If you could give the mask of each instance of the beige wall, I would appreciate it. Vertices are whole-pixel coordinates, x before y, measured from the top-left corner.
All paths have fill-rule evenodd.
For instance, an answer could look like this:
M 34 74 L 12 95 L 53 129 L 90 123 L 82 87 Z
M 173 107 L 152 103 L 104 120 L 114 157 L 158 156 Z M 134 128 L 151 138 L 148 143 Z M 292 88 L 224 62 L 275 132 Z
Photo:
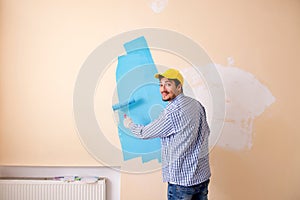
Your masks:
M 99 45 L 113 36 L 122 32 L 145 27 L 155 27 L 174 30 L 191 38 L 205 49 L 214 62 L 226 66 L 228 57 L 234 57 L 236 67 L 250 73 L 270 90 L 276 101 L 255 118 L 253 123 L 251 148 L 236 150 L 217 146 L 211 151 L 212 179 L 210 187 L 210 198 L 219 200 L 282 199 L 296 200 L 300 198 L 299 186 L 300 182 L 300 158 L 298 154 L 300 148 L 298 144 L 300 130 L 298 123 L 300 116 L 298 87 L 300 45 L 300 2 L 295 0 L 211 1 L 194 0 L 188 1 L 179 1 L 171 0 L 161 13 L 154 13 L 149 6 L 150 0 L 111 1 L 91 0 L 83 2 L 63 0 L 64 1 L 0 0 L 0 144 L 0 165 L 35 166 L 95 166 L 100 165 L 85 149 L 80 142 L 73 117 L 72 98 L 75 80 L 82 64 L 90 53 Z M 139 175 L 123 173 L 121 179 L 121 198 L 125 200 L 140 199 L 165 199 L 166 185 L 161 182 L 160 170 L 154 173 Z

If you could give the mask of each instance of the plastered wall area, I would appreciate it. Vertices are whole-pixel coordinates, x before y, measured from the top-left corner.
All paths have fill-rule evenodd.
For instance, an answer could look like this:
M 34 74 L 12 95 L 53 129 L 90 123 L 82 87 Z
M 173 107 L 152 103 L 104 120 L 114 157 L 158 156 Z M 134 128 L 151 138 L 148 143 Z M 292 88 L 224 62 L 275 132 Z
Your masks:
M 0 166 L 55 167 L 97 167 L 107 165 L 97 160 L 81 141 L 74 118 L 73 101 L 74 88 L 77 77 L 85 60 L 97 47 L 114 36 L 132 30 L 144 28 L 159 28 L 175 31 L 188 37 L 203 48 L 214 64 L 223 82 L 226 112 L 223 127 L 215 144 L 210 151 L 212 174 L 209 190 L 209 200 L 268 200 L 296 200 L 300 199 L 300 173 L 299 140 L 300 96 L 297 88 L 299 84 L 300 25 L 300 2 L 296 0 L 281 1 L 277 0 L 229 1 L 208 1 L 196 0 L 186 1 L 164 0 L 128 0 L 97 1 L 89 0 L 84 2 L 64 0 L 60 1 L 32 1 L 0 0 Z M 146 199 L 166 200 L 167 185 L 162 182 L 160 168 L 144 173 L 120 172 L 120 199 L 125 200 Z M 112 60 L 106 75 L 99 83 L 95 92 L 95 115 L 107 138 L 116 148 L 120 148 L 116 124 L 109 108 L 116 85 L 114 73 L 117 60 Z M 187 62 L 166 53 L 153 52 L 153 58 L 156 64 L 167 66 L 185 65 L 181 72 L 207 107 L 210 118 L 212 109 L 205 95 L 210 91 L 202 85 L 193 85 L 193 78 Z M 129 161 L 135 164 L 141 161 L 134 159 Z

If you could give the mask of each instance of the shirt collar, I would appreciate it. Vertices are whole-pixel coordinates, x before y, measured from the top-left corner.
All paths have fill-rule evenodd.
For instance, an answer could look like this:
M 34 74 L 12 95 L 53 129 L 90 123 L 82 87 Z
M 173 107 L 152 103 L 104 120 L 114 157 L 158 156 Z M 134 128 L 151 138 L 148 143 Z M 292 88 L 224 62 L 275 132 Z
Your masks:
M 174 103 L 178 101 L 184 97 L 184 95 L 185 94 L 181 93 L 180 94 L 175 97 L 175 98 L 168 102 L 170 103 L 167 104 L 171 104 Z

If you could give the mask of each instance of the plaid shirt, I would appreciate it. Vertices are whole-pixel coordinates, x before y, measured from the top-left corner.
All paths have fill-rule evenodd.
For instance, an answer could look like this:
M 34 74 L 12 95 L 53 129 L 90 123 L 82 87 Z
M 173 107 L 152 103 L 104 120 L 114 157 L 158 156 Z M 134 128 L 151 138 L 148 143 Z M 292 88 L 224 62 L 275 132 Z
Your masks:
M 208 139 L 210 131 L 207 123 L 205 110 L 201 103 L 194 99 L 181 94 L 171 101 L 170 101 L 160 116 L 153 122 L 145 126 L 132 123 L 130 127 L 131 132 L 138 137 L 143 139 L 160 137 L 162 146 L 162 169 L 163 181 L 185 186 L 190 186 L 202 183 L 210 178 L 211 174 L 209 164 L 209 154 Z

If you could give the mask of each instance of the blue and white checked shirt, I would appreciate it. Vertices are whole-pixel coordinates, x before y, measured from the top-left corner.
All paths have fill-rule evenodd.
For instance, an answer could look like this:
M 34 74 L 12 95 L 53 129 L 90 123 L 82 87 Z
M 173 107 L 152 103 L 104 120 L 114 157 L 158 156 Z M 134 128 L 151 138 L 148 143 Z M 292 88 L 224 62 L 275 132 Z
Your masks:
M 154 121 L 146 126 L 134 124 L 135 123 L 130 124 L 130 129 L 133 134 L 140 138 L 146 139 L 160 137 L 162 146 L 162 169 L 163 181 L 185 186 L 190 186 L 199 184 L 209 179 L 211 175 L 209 163 L 209 154 L 208 139 L 210 131 L 206 119 L 206 115 L 204 107 L 198 101 L 183 94 L 181 94 L 168 103 L 168 104 L 160 116 Z

